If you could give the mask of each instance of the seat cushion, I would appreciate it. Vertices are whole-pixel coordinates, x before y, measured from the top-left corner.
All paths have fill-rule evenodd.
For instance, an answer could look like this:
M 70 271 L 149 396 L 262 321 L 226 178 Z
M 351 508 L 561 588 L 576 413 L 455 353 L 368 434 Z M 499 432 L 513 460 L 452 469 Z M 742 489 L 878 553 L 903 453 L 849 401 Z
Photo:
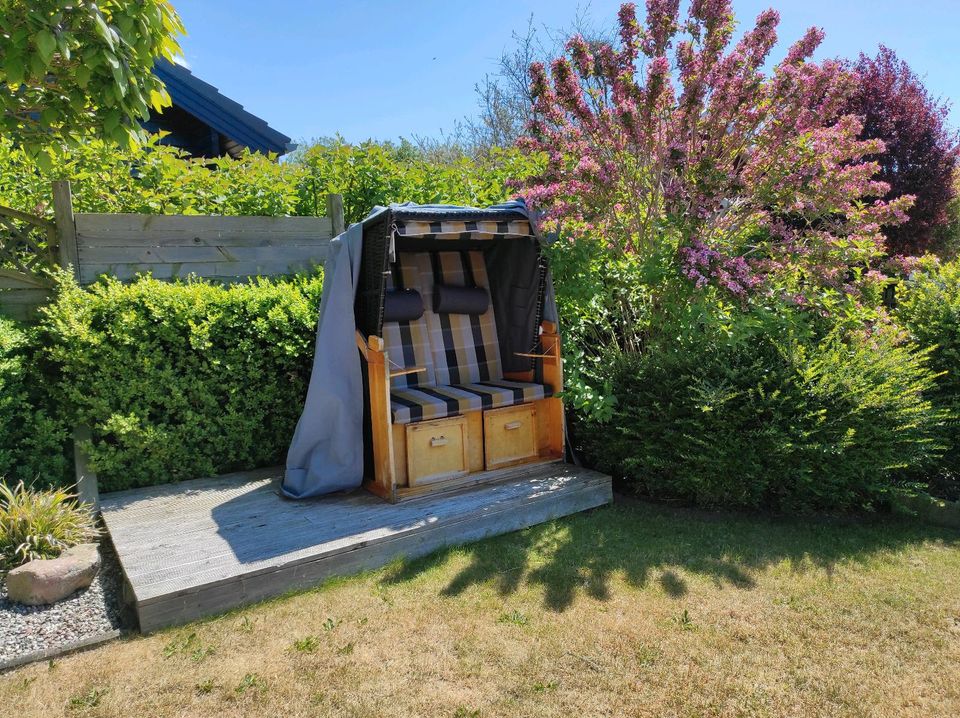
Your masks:
M 436 313 L 434 287 L 438 285 L 469 288 L 476 287 L 490 290 L 483 254 L 479 251 L 443 252 L 430 253 L 426 269 L 428 273 L 420 282 L 427 290 L 424 299 L 427 310 L 424 316 L 427 322 L 437 385 L 463 385 L 477 382 L 498 381 L 502 375 L 496 323 L 493 304 L 489 304 L 484 312 L 477 314 L 451 313 Z
M 404 424 L 425 420 L 438 419 L 475 410 L 499 408 L 546 398 L 552 394 L 551 387 L 539 384 L 504 380 L 498 380 L 446 386 L 423 386 L 394 389 L 391 393 L 391 410 L 393 423 Z

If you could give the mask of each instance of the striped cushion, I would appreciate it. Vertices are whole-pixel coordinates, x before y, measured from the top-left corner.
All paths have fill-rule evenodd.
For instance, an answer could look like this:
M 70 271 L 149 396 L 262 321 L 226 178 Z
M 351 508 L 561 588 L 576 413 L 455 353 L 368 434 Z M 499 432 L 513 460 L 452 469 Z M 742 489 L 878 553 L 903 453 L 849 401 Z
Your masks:
M 514 405 L 548 397 L 553 392 L 549 386 L 524 382 L 499 380 L 448 386 L 423 386 L 405 389 L 394 389 L 391 393 L 391 404 L 393 423 L 404 424 L 425 420 L 438 419 L 466 412 Z
M 427 368 L 424 372 L 412 373 L 391 377 L 391 388 L 405 388 L 436 383 L 427 319 L 423 316 L 415 320 L 383 323 L 382 335 L 389 360 L 391 371 L 419 366 Z M 398 253 L 396 261 L 388 274 L 386 284 L 388 289 L 398 288 L 415 289 L 421 293 L 427 307 L 428 297 L 432 292 L 432 283 L 424 285 L 422 281 L 430 277 L 429 257 L 422 253 Z
M 433 311 L 433 285 L 438 284 L 457 286 L 476 286 L 489 289 L 485 263 L 481 252 L 476 251 L 430 253 L 428 259 L 428 275 L 422 283 L 430 289 L 424 297 L 426 310 L 425 315 L 429 330 L 437 385 L 453 385 L 496 380 L 502 377 L 497 330 L 492 302 L 485 313 L 478 315 L 454 314 L 438 314 Z
M 397 234 L 402 237 L 416 237 L 424 239 L 487 240 L 498 238 L 518 238 L 532 236 L 529 222 L 523 218 L 516 220 L 500 220 L 462 221 L 450 220 L 430 222 L 426 221 L 408 220 L 397 222 L 396 227 Z

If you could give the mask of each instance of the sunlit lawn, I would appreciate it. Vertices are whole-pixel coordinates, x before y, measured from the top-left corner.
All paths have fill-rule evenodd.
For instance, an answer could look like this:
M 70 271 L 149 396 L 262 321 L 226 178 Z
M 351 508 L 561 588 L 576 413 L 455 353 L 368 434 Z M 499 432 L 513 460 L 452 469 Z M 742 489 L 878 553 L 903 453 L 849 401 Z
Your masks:
M 711 514 L 622 501 L 612 507 L 325 586 L 320 589 L 144 638 L 133 638 L 48 664 L 38 664 L 0 676 L 0 703 L 13 716 L 370 716 L 960 716 L 960 546 L 958 534 L 895 520 L 778 519 Z

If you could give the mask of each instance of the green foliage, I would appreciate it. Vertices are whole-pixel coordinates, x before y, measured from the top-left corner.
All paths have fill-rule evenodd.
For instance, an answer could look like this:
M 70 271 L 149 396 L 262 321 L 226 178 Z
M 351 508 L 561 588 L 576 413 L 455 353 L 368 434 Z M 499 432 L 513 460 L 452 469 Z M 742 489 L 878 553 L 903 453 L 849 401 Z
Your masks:
M 577 425 L 579 441 L 599 467 L 624 477 L 639 491 L 658 498 L 715 506 L 720 505 L 783 510 L 846 509 L 873 506 L 885 500 L 904 466 L 929 466 L 943 449 L 938 440 L 946 416 L 924 396 L 934 385 L 936 374 L 927 367 L 928 353 L 902 341 L 889 325 L 867 332 L 824 331 L 796 312 L 727 312 L 718 304 L 692 302 L 681 312 L 659 315 L 642 351 L 612 351 L 605 357 L 617 399 L 609 421 L 586 420 Z
M 37 370 L 35 332 L 0 316 L 0 479 L 12 482 L 23 481 L 29 484 L 47 485 L 63 483 L 70 468 L 63 448 L 68 435 L 64 423 L 54 414 L 47 390 L 48 384 Z
M 48 371 L 58 378 L 54 396 L 73 423 L 91 426 L 93 438 L 88 450 L 103 491 L 162 483 L 282 462 L 301 409 L 312 364 L 316 320 L 322 281 L 319 276 L 274 281 L 262 280 L 225 287 L 198 281 L 171 284 L 144 277 L 127 286 L 111 279 L 83 290 L 64 277 L 56 303 L 46 309 L 40 327 Z
M 539 163 L 539 158 L 527 158 L 515 150 L 495 148 L 485 155 L 475 158 L 460 156 L 440 162 L 433 161 L 408 143 L 398 145 L 368 141 L 357 145 L 348 144 L 339 137 L 305 148 L 295 159 L 306 171 L 300 190 L 301 200 L 299 214 L 323 214 L 324 196 L 329 193 L 343 194 L 346 223 L 360 221 L 374 206 L 409 201 L 423 204 L 442 203 L 484 206 L 509 199 L 512 194 L 507 188 L 507 181 L 522 179 L 534 173 Z
M 62 551 L 72 546 L 89 541 L 98 534 L 92 512 L 86 506 L 78 504 L 75 497 L 62 488 L 48 489 L 28 489 L 22 481 L 14 487 L 0 481 L 0 570 L 8 570 L 34 559 L 48 559 L 57 557 Z
M 909 333 L 912 340 L 921 345 L 932 347 L 930 365 L 941 374 L 930 398 L 939 406 L 960 417 L 960 262 L 940 263 L 928 256 L 900 289 L 896 318 Z M 949 448 L 938 468 L 934 481 L 939 493 L 946 492 L 947 498 L 960 499 L 960 425 L 955 420 L 947 428 L 946 442 Z
M 324 215 L 326 194 L 342 193 L 347 223 L 361 220 L 375 205 L 406 201 L 486 205 L 509 199 L 508 179 L 529 175 L 537 163 L 513 150 L 495 149 L 477 159 L 459 155 L 435 159 L 406 145 L 369 142 L 353 146 L 338 139 L 308 147 L 282 164 L 262 155 L 249 153 L 236 160 L 228 158 L 209 160 L 190 159 L 181 151 L 161 144 L 155 136 L 143 147 L 124 149 L 99 140 L 89 140 L 52 159 L 43 171 L 35 166 L 30 156 L 7 139 L 0 138 L 0 204 L 27 212 L 51 216 L 50 183 L 58 178 L 71 180 L 76 212 L 133 212 L 151 214 L 211 214 L 281 216 L 288 215 Z
M 0 34 L 4 51 L 0 65 L 0 133 L 24 147 L 46 167 L 55 156 L 60 144 L 75 144 L 91 134 L 124 145 L 136 145 L 140 138 L 139 119 L 148 119 L 150 106 L 158 110 L 169 103 L 169 95 L 152 71 L 156 57 L 172 59 L 180 50 L 176 37 L 184 31 L 178 15 L 167 0 L 101 0 L 97 2 L 64 3 L 60 0 L 12 0 L 0 4 Z
M 295 214 L 299 198 L 297 187 L 302 173 L 293 165 L 277 163 L 260 154 L 247 154 L 239 159 L 221 158 L 213 160 L 190 159 L 179 149 L 158 144 L 158 137 L 153 137 L 146 146 L 132 150 L 117 148 L 101 140 L 87 141 L 56 157 L 49 168 L 41 171 L 33 165 L 30 157 L 7 140 L 0 138 L 0 204 L 31 213 L 52 216 L 51 181 L 59 179 L 70 179 L 75 212 L 169 214 L 210 214 L 278 216 Z

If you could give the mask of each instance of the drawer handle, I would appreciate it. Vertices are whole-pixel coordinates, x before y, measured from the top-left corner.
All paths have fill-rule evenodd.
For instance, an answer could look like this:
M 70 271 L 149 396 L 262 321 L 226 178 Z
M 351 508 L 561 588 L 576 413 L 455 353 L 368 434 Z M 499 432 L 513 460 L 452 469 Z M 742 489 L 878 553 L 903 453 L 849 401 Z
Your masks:
M 448 440 L 444 435 L 439 437 L 432 437 L 430 443 L 431 447 L 437 447 L 444 446 L 448 444 Z
M 516 420 L 518 421 L 507 422 L 509 423 L 504 424 L 504 429 L 509 431 L 510 430 L 514 430 L 519 429 L 522 425 L 522 421 Z

